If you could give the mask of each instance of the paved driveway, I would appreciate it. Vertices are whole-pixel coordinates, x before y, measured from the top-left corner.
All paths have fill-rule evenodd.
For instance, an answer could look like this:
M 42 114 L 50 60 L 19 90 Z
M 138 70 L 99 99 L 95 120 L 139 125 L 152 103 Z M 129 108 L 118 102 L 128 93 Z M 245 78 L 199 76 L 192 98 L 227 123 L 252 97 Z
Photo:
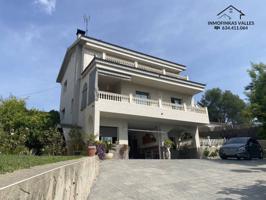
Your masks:
M 218 160 L 214 161 L 208 160 L 172 160 L 168 161 L 164 160 L 115 160 L 111 161 L 103 161 L 100 165 L 100 174 L 96 182 L 91 191 L 90 200 L 130 200 L 134 199 L 153 200 L 195 199 L 199 200 L 216 199 L 248 199 L 255 200 L 266 199 L 266 160 L 262 161 L 261 160 L 245 161 L 230 160 L 222 161 Z

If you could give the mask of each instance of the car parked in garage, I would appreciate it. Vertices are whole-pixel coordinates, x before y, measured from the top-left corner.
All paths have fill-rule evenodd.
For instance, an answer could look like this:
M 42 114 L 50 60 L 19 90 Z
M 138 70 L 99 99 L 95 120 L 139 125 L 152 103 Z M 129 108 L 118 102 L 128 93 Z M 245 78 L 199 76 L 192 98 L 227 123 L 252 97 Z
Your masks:
M 241 159 L 241 158 L 245 159 L 249 159 L 256 158 L 263 159 L 263 150 L 261 146 L 257 140 L 253 138 L 249 137 L 233 137 L 235 138 L 231 138 L 220 148 L 219 153 L 221 159 L 234 158 Z

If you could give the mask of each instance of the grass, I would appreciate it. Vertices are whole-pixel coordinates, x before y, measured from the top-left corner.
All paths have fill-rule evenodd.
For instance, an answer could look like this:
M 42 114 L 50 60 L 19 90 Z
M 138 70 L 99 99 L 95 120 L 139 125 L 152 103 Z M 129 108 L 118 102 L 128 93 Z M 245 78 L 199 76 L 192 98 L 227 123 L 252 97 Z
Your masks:
M 39 165 L 41 165 L 63 161 L 80 158 L 80 156 L 37 156 L 17 155 L 0 155 L 0 174 L 3 174 L 8 172 L 12 172 L 19 169 L 28 168 Z

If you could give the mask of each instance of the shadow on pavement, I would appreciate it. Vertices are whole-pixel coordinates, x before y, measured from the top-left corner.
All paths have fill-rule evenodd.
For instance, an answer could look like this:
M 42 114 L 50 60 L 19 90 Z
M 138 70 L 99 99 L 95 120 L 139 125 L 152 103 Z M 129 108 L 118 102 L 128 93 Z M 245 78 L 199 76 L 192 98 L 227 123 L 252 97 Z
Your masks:
M 233 159 L 229 159 L 227 160 L 211 160 L 211 162 L 213 162 L 223 164 L 229 164 L 240 165 L 244 166 L 257 167 L 263 165 L 265 165 L 266 167 L 266 160 L 241 160 Z M 261 168 L 262 170 L 266 170 L 266 168 Z M 257 168 L 256 169 L 257 171 Z
M 220 199 L 235 199 L 234 197 L 238 196 L 237 197 L 237 199 L 246 200 L 265 200 L 266 198 L 266 181 L 259 180 L 254 184 L 247 186 L 235 188 L 224 188 L 220 191 L 216 193 L 218 194 L 222 194 L 228 197 L 225 198 L 217 198 Z

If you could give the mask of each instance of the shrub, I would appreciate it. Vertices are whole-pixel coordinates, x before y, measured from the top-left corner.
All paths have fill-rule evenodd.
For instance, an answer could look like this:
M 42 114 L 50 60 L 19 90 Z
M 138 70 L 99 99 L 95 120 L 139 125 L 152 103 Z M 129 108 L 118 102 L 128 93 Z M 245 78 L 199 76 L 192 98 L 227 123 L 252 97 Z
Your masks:
M 164 146 L 167 148 L 171 148 L 173 145 L 174 144 L 172 140 L 168 139 L 165 139 L 164 142 Z
M 218 149 L 215 147 L 211 147 L 210 150 L 209 157 L 217 157 L 218 155 Z
M 128 145 L 124 144 L 123 145 L 120 149 L 119 152 L 121 158 L 124 159 L 125 159 L 126 155 L 125 154 L 128 150 Z
M 0 152 L 4 153 L 13 154 L 29 154 L 30 151 L 33 154 L 40 155 L 44 153 L 55 155 L 60 155 L 64 153 L 64 136 L 55 128 L 59 121 L 59 113 L 56 111 L 45 112 L 34 109 L 27 109 L 25 100 L 21 99 L 12 96 L 6 99 L 0 98 Z
M 208 148 L 206 147 L 203 152 L 203 155 L 206 157 L 208 157 L 210 152 Z
M 88 134 L 87 139 L 88 146 L 89 145 L 95 145 L 96 143 L 96 134 L 95 136 L 92 132 L 92 134 Z
M 61 133 L 55 128 L 50 128 L 50 129 L 43 131 L 43 136 L 41 139 L 42 145 L 43 143 L 42 154 L 53 155 L 64 155 L 66 152 L 66 146 L 64 138 L 62 133 Z
M 23 128 L 20 129 L 15 131 L 10 132 L 12 133 L 5 132 L 2 130 L 0 130 L 0 153 L 5 154 L 29 154 L 30 151 L 29 150 L 25 145 L 26 140 L 28 132 L 28 130 Z
M 106 153 L 109 153 L 109 151 L 114 150 L 115 150 L 115 145 L 110 142 L 106 141 L 105 144 Z
M 70 141 L 70 148 L 75 152 L 73 153 L 81 152 L 84 148 L 85 144 L 82 139 L 82 134 L 79 129 L 75 128 L 72 128 L 69 133 Z
M 211 151 L 209 155 L 209 157 L 217 157 L 218 155 L 217 151 Z

